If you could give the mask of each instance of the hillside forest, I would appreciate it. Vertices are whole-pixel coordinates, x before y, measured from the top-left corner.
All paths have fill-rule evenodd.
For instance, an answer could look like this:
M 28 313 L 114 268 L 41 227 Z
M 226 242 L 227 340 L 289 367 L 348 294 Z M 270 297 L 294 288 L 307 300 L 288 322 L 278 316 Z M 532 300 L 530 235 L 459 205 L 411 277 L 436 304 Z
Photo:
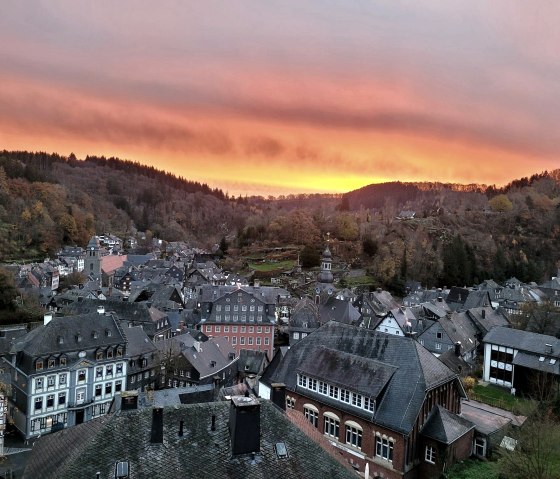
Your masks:
M 431 183 L 388 183 L 371 185 L 342 195 L 292 195 L 276 197 L 232 197 L 226 192 L 127 160 L 89 156 L 83 159 L 39 152 L 0 151 L 0 262 L 41 260 L 56 253 L 63 245 L 85 246 L 93 234 L 111 233 L 125 238 L 142 231 L 146 240 L 156 237 L 166 241 L 184 241 L 192 245 L 210 249 L 220 246 L 228 252 L 223 262 L 226 268 L 241 269 L 245 258 L 263 250 L 287 246 L 294 260 L 299 254 L 304 266 L 313 266 L 328 238 L 334 257 L 347 267 L 361 268 L 380 286 L 399 292 L 407 279 L 414 279 L 426 286 L 472 285 L 489 278 L 501 281 L 513 276 L 523 281 L 542 281 L 557 271 L 560 253 L 560 170 L 538 173 L 529 178 L 516 179 L 504 187 Z

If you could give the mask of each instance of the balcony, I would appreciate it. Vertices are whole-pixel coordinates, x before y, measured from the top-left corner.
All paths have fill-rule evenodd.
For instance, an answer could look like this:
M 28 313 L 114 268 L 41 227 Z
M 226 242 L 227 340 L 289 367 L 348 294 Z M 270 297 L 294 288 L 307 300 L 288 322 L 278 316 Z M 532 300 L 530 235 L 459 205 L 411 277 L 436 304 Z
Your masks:
M 81 401 L 69 402 L 67 405 L 67 409 L 70 410 L 82 409 L 94 403 L 95 398 L 92 398 L 87 400 Z

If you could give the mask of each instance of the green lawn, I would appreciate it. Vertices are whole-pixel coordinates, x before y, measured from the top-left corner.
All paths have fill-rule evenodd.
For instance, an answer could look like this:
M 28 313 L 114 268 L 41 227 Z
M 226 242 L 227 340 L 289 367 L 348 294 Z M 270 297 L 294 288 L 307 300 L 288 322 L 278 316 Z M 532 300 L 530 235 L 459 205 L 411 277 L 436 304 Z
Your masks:
M 345 284 L 349 287 L 352 287 L 362 285 L 368 285 L 366 286 L 374 285 L 374 278 L 370 276 L 364 275 L 366 276 L 348 277 L 343 280 L 347 283 Z
M 487 404 L 509 410 L 514 412 L 517 412 L 526 405 L 527 401 L 521 398 L 516 397 L 511 394 L 510 393 L 509 389 L 490 384 L 486 386 L 479 384 L 474 386 L 471 398 Z
M 264 272 L 269 272 L 279 270 L 283 271 L 292 269 L 296 261 L 294 260 L 286 260 L 280 261 L 268 260 L 262 264 L 261 262 L 255 263 L 249 263 L 249 267 L 254 270 Z
M 495 463 L 482 461 L 473 459 L 469 459 L 459 464 L 454 465 L 449 471 L 447 477 L 450 479 L 498 479 L 498 475 L 497 468 Z

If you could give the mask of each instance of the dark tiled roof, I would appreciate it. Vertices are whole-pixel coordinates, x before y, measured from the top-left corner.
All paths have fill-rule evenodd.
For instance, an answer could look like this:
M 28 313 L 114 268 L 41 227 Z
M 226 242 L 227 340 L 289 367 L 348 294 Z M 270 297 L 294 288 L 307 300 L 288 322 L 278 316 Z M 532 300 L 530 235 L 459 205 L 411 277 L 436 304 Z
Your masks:
M 505 346 L 529 352 L 551 356 L 560 357 L 560 340 L 552 336 L 545 335 L 526 331 L 503 327 L 497 327 L 489 331 L 484 338 L 484 342 Z M 552 345 L 552 353 L 548 351 L 546 344 Z
M 516 355 L 512 363 L 517 366 L 522 366 L 527 368 L 557 375 L 560 375 L 560 360 L 556 357 L 542 356 L 526 353 L 520 350 Z
M 114 316 L 103 314 L 92 313 L 84 315 L 61 317 L 55 317 L 46 325 L 36 328 L 13 344 L 12 352 L 23 351 L 32 357 L 42 356 L 47 354 L 88 349 L 126 343 L 120 327 Z
M 234 479 L 284 479 L 288 478 L 333 479 L 354 478 L 356 474 L 346 469 L 333 459 L 315 443 L 308 438 L 273 405 L 267 401 L 261 401 L 260 412 L 261 431 L 260 436 L 260 449 L 253 461 L 250 454 L 232 456 L 230 444 L 229 419 L 230 403 L 224 402 L 177 406 L 163 409 L 163 444 L 150 443 L 152 419 L 152 409 L 147 409 L 103 417 L 69 429 L 42 437 L 35 444 L 31 460 L 24 474 L 24 479 L 35 479 L 96 478 L 96 472 L 100 472 L 103 479 L 113 478 L 116 461 L 129 461 L 131 478 L 175 479 L 181 477 L 192 479 L 223 478 Z M 285 458 L 278 458 L 273 446 L 282 441 L 286 446 L 289 455 Z M 180 438 L 178 431 L 180 419 L 184 421 L 184 435 Z M 211 427 L 211 416 L 215 416 L 215 431 Z
M 439 442 L 446 444 L 451 444 L 475 427 L 474 424 L 464 418 L 450 412 L 437 404 L 432 410 L 428 418 L 421 431 L 421 435 L 434 439 Z
M 365 371 L 369 372 L 368 368 L 363 369 L 371 360 L 396 369 L 388 383 L 382 399 L 378 404 L 374 419 L 376 423 L 387 426 L 393 430 L 408 433 L 412 429 L 424 399 L 426 390 L 453 379 L 457 376 L 420 344 L 410 338 L 392 335 L 331 321 L 313 332 L 290 348 L 281 361 L 275 357 L 263 376 L 262 381 L 268 384 L 276 382 L 286 384 L 287 389 L 294 391 L 297 387 L 297 372 L 318 347 L 322 346 L 341 354 L 332 354 L 332 363 L 322 364 L 322 370 L 317 372 L 318 377 L 328 382 L 331 377 L 331 369 L 338 370 L 339 365 L 345 362 L 349 354 L 363 359 L 361 363 L 356 361 L 354 369 L 346 372 L 356 379 Z M 340 403 L 341 410 L 344 406 Z
M 124 335 L 127 341 L 127 356 L 132 357 L 139 356 L 157 351 L 157 349 L 153 342 L 151 341 L 141 326 L 127 327 L 125 324 L 122 329 Z

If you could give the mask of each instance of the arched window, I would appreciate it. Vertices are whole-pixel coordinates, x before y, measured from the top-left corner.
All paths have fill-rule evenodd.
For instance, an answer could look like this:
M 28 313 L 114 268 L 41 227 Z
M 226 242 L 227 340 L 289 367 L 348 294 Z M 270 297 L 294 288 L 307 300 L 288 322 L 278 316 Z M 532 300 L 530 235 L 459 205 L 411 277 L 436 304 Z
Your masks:
M 328 436 L 333 437 L 337 439 L 339 438 L 340 418 L 335 414 L 331 412 L 326 412 L 323 414 L 324 420 L 324 434 Z
M 305 403 L 303 408 L 304 414 L 306 418 L 313 426 L 317 428 L 318 426 L 318 421 L 319 413 L 318 409 L 314 405 L 307 403 Z
M 361 426 L 357 423 L 353 421 L 345 421 L 346 444 L 350 445 L 359 449 L 361 449 L 362 441 L 362 435 L 363 431 Z

